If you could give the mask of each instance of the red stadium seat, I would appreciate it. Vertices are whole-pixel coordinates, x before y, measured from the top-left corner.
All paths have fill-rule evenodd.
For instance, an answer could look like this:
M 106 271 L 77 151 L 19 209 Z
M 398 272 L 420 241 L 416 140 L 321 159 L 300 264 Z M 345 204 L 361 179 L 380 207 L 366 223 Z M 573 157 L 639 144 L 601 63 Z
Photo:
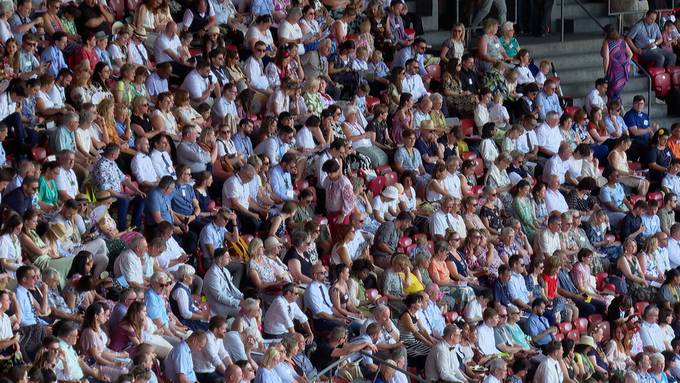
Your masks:
M 398 243 L 399 247 L 406 249 L 407 248 L 412 244 L 413 244 L 413 241 L 411 237 L 403 236 L 405 237 L 401 237 Z
M 560 333 L 558 333 L 553 336 L 555 340 L 559 341 L 560 342 L 564 339 L 564 335 Z
M 385 182 L 386 180 L 384 176 L 378 176 L 369 182 L 368 187 L 368 188 L 373 194 L 375 196 L 379 195 L 381 193 L 385 186 Z
M 473 185 L 471 189 L 472 193 L 478 198 L 482 195 L 482 193 L 484 186 L 482 185 Z
M 603 320 L 603 318 L 601 314 L 593 314 L 589 316 L 588 317 L 588 321 L 590 325 L 601 323 Z
M 635 303 L 635 312 L 640 318 L 644 312 L 645 308 L 649 305 L 649 302 L 645 301 L 643 301 Z
M 564 112 L 569 115 L 574 116 L 574 115 L 577 111 L 581 109 L 580 107 L 576 106 L 568 106 L 564 108 Z
M 607 342 L 610 339 L 611 335 L 611 330 L 610 323 L 608 322 L 604 321 L 600 323 L 600 327 L 602 328 L 603 334 L 603 342 Z
M 605 283 L 607 279 L 608 275 L 608 273 L 604 272 L 600 272 L 595 275 L 596 281 L 596 286 L 598 290 L 602 290 Z
M 563 322 L 559 324 L 559 327 L 560 333 L 565 334 L 567 334 L 574 329 L 571 323 L 567 322 Z
M 463 131 L 464 136 L 468 137 L 473 136 L 475 135 L 474 131 L 475 125 L 474 119 L 469 118 L 465 118 L 460 120 L 460 125 Z
M 441 80 L 441 74 L 442 76 L 441 70 L 441 66 L 438 64 L 429 64 L 431 65 L 427 65 L 425 69 L 428 74 L 432 80 L 439 81 Z
M 475 160 L 476 164 L 474 173 L 476 178 L 481 178 L 484 174 L 485 169 L 483 160 L 480 158 L 476 158 Z
M 385 174 L 384 173 L 385 181 L 385 187 L 394 185 L 399 182 L 398 181 L 398 175 L 396 172 L 392 171 Z
M 680 90 L 680 66 L 673 66 L 668 68 L 667 67 L 667 72 L 670 74 L 671 78 L 672 87 L 677 90 Z
M 630 195 L 629 197 L 630 203 L 634 205 L 637 202 L 641 200 L 644 200 L 644 197 L 640 195 Z
M 454 322 L 459 316 L 457 312 L 453 311 L 448 311 L 445 315 L 445 319 L 447 324 L 450 324 Z
M 582 334 L 586 333 L 588 328 L 588 319 L 584 318 L 578 318 L 574 323 L 575 326 L 581 335 Z
M 652 67 L 648 69 L 652 79 L 652 86 L 655 93 L 657 97 L 665 97 L 670 90 L 672 85 L 671 74 L 666 72 L 665 68 L 658 68 Z
M 380 100 L 378 97 L 368 96 L 366 98 L 366 107 L 368 112 L 371 113 L 372 113 L 373 109 L 374 106 L 380 104 Z
M 478 157 L 476 152 L 469 151 L 461 154 L 461 159 L 464 160 L 475 159 Z
M 663 200 L 664 196 L 663 193 L 659 192 L 651 192 L 647 194 L 647 200 L 650 201 L 656 201 L 659 203 L 659 207 L 663 202 Z
M 392 169 L 390 165 L 385 165 L 374 168 L 374 169 L 377 175 L 384 175 L 387 173 L 392 171 Z
M 427 234 L 422 233 L 418 233 L 418 234 L 413 235 L 413 239 L 415 243 L 417 243 L 421 240 L 427 240 L 428 238 Z
M 44 162 L 47 157 L 47 152 L 45 148 L 43 147 L 33 147 L 31 150 L 31 155 L 32 153 L 33 160 L 41 163 Z
M 578 331 L 577 330 L 573 330 L 566 334 L 566 338 L 570 339 L 576 342 L 578 342 L 580 338 L 580 335 Z

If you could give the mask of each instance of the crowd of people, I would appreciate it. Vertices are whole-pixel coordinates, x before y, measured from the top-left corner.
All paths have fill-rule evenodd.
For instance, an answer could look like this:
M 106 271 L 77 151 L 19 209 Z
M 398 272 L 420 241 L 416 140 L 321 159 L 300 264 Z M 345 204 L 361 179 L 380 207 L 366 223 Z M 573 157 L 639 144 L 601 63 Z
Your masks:
M 622 99 L 634 53 L 642 65 L 673 66 L 679 34 L 673 25 L 659 29 L 657 12 L 650 11 L 622 37 L 610 27 L 602 44 L 605 77 L 596 79 L 584 105 L 566 108 L 550 63 L 521 47 L 512 22 L 505 21 L 505 1 L 483 1 L 470 18 L 483 28 L 471 39 L 462 23 L 455 24 L 445 42 L 425 41 L 419 16 L 401 0 L 225 0 L 63 1 L 3 0 L 0 11 L 0 383 L 107 382 L 124 383 L 307 383 L 315 381 L 538 383 L 607 382 L 677 382 L 680 377 L 680 212 L 680 122 L 664 128 L 650 121 L 643 96 Z M 549 5 L 530 20 L 536 35 L 550 33 Z M 494 7 L 502 22 L 488 17 Z

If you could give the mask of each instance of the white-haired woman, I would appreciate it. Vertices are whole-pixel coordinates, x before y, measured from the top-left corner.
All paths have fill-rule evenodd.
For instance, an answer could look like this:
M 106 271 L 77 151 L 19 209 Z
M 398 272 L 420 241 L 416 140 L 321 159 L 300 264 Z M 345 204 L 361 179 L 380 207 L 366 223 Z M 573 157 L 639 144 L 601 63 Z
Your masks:
M 370 160 L 372 167 L 382 166 L 386 164 L 388 159 L 386 153 L 381 149 L 375 145 L 375 132 L 367 132 L 360 122 L 359 111 L 355 106 L 349 105 L 344 111 L 345 121 L 342 125 L 342 129 L 345 135 L 352 143 L 354 150 L 367 156 Z
M 180 321 L 180 322 L 194 331 L 201 330 L 206 332 L 208 328 L 207 321 L 209 318 L 209 310 L 202 309 L 193 303 L 193 299 L 191 293 L 191 288 L 195 274 L 195 270 L 191 265 L 180 265 L 176 272 L 176 277 L 177 281 L 171 291 L 169 299 L 171 309 L 173 313 Z

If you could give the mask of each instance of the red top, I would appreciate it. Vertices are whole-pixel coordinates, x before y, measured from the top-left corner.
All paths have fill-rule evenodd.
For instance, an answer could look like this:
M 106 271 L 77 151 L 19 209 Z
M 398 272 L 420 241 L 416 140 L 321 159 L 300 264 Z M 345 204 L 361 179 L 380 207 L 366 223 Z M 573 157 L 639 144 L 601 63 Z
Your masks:
M 546 292 L 547 298 L 552 299 L 554 299 L 557 295 L 557 275 L 552 276 L 543 274 L 543 279 L 546 284 Z

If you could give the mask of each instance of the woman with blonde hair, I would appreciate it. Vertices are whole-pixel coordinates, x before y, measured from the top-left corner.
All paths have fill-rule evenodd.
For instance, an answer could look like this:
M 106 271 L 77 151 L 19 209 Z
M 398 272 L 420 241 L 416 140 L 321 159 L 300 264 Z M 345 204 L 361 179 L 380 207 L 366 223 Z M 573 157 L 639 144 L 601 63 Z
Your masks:
M 283 358 L 283 354 L 278 347 L 269 347 L 263 356 L 262 361 L 256 373 L 255 382 L 278 383 L 283 383 L 279 375 L 275 370 L 275 368 Z
M 624 135 L 617 139 L 607 157 L 610 168 L 618 171 L 620 175 L 618 181 L 622 184 L 629 187 L 637 189 L 637 194 L 642 195 L 646 195 L 650 185 L 648 180 L 643 177 L 636 174 L 629 168 L 626 151 L 631 148 L 632 142 L 631 137 Z
M 174 94 L 175 108 L 173 112 L 180 127 L 191 125 L 196 126 L 199 133 L 202 128 L 205 124 L 205 121 L 201 115 L 190 104 L 190 97 L 189 92 L 183 89 L 177 89 Z
M 259 292 L 265 304 L 270 304 L 279 292 L 279 288 L 289 281 L 281 275 L 277 274 L 274 266 L 271 260 L 265 255 L 264 242 L 259 238 L 255 238 L 249 243 L 248 250 L 250 257 L 248 264 L 248 275 L 253 285 Z
M 440 55 L 441 62 L 444 64 L 448 63 L 450 59 L 454 58 L 461 60 L 465 50 L 465 25 L 461 22 L 453 25 L 450 36 L 442 43 Z
M 645 276 L 645 279 L 651 283 L 649 284 L 655 287 L 659 287 L 664 283 L 665 279 L 664 275 L 660 270 L 657 261 L 657 252 L 659 248 L 658 239 L 654 235 L 645 240 L 643 249 L 636 255 L 642 272 Z
M 318 117 L 321 117 L 321 113 L 324 108 L 324 104 L 319 93 L 320 81 L 318 77 L 306 80 L 303 94 L 303 98 L 307 107 L 308 112 Z

